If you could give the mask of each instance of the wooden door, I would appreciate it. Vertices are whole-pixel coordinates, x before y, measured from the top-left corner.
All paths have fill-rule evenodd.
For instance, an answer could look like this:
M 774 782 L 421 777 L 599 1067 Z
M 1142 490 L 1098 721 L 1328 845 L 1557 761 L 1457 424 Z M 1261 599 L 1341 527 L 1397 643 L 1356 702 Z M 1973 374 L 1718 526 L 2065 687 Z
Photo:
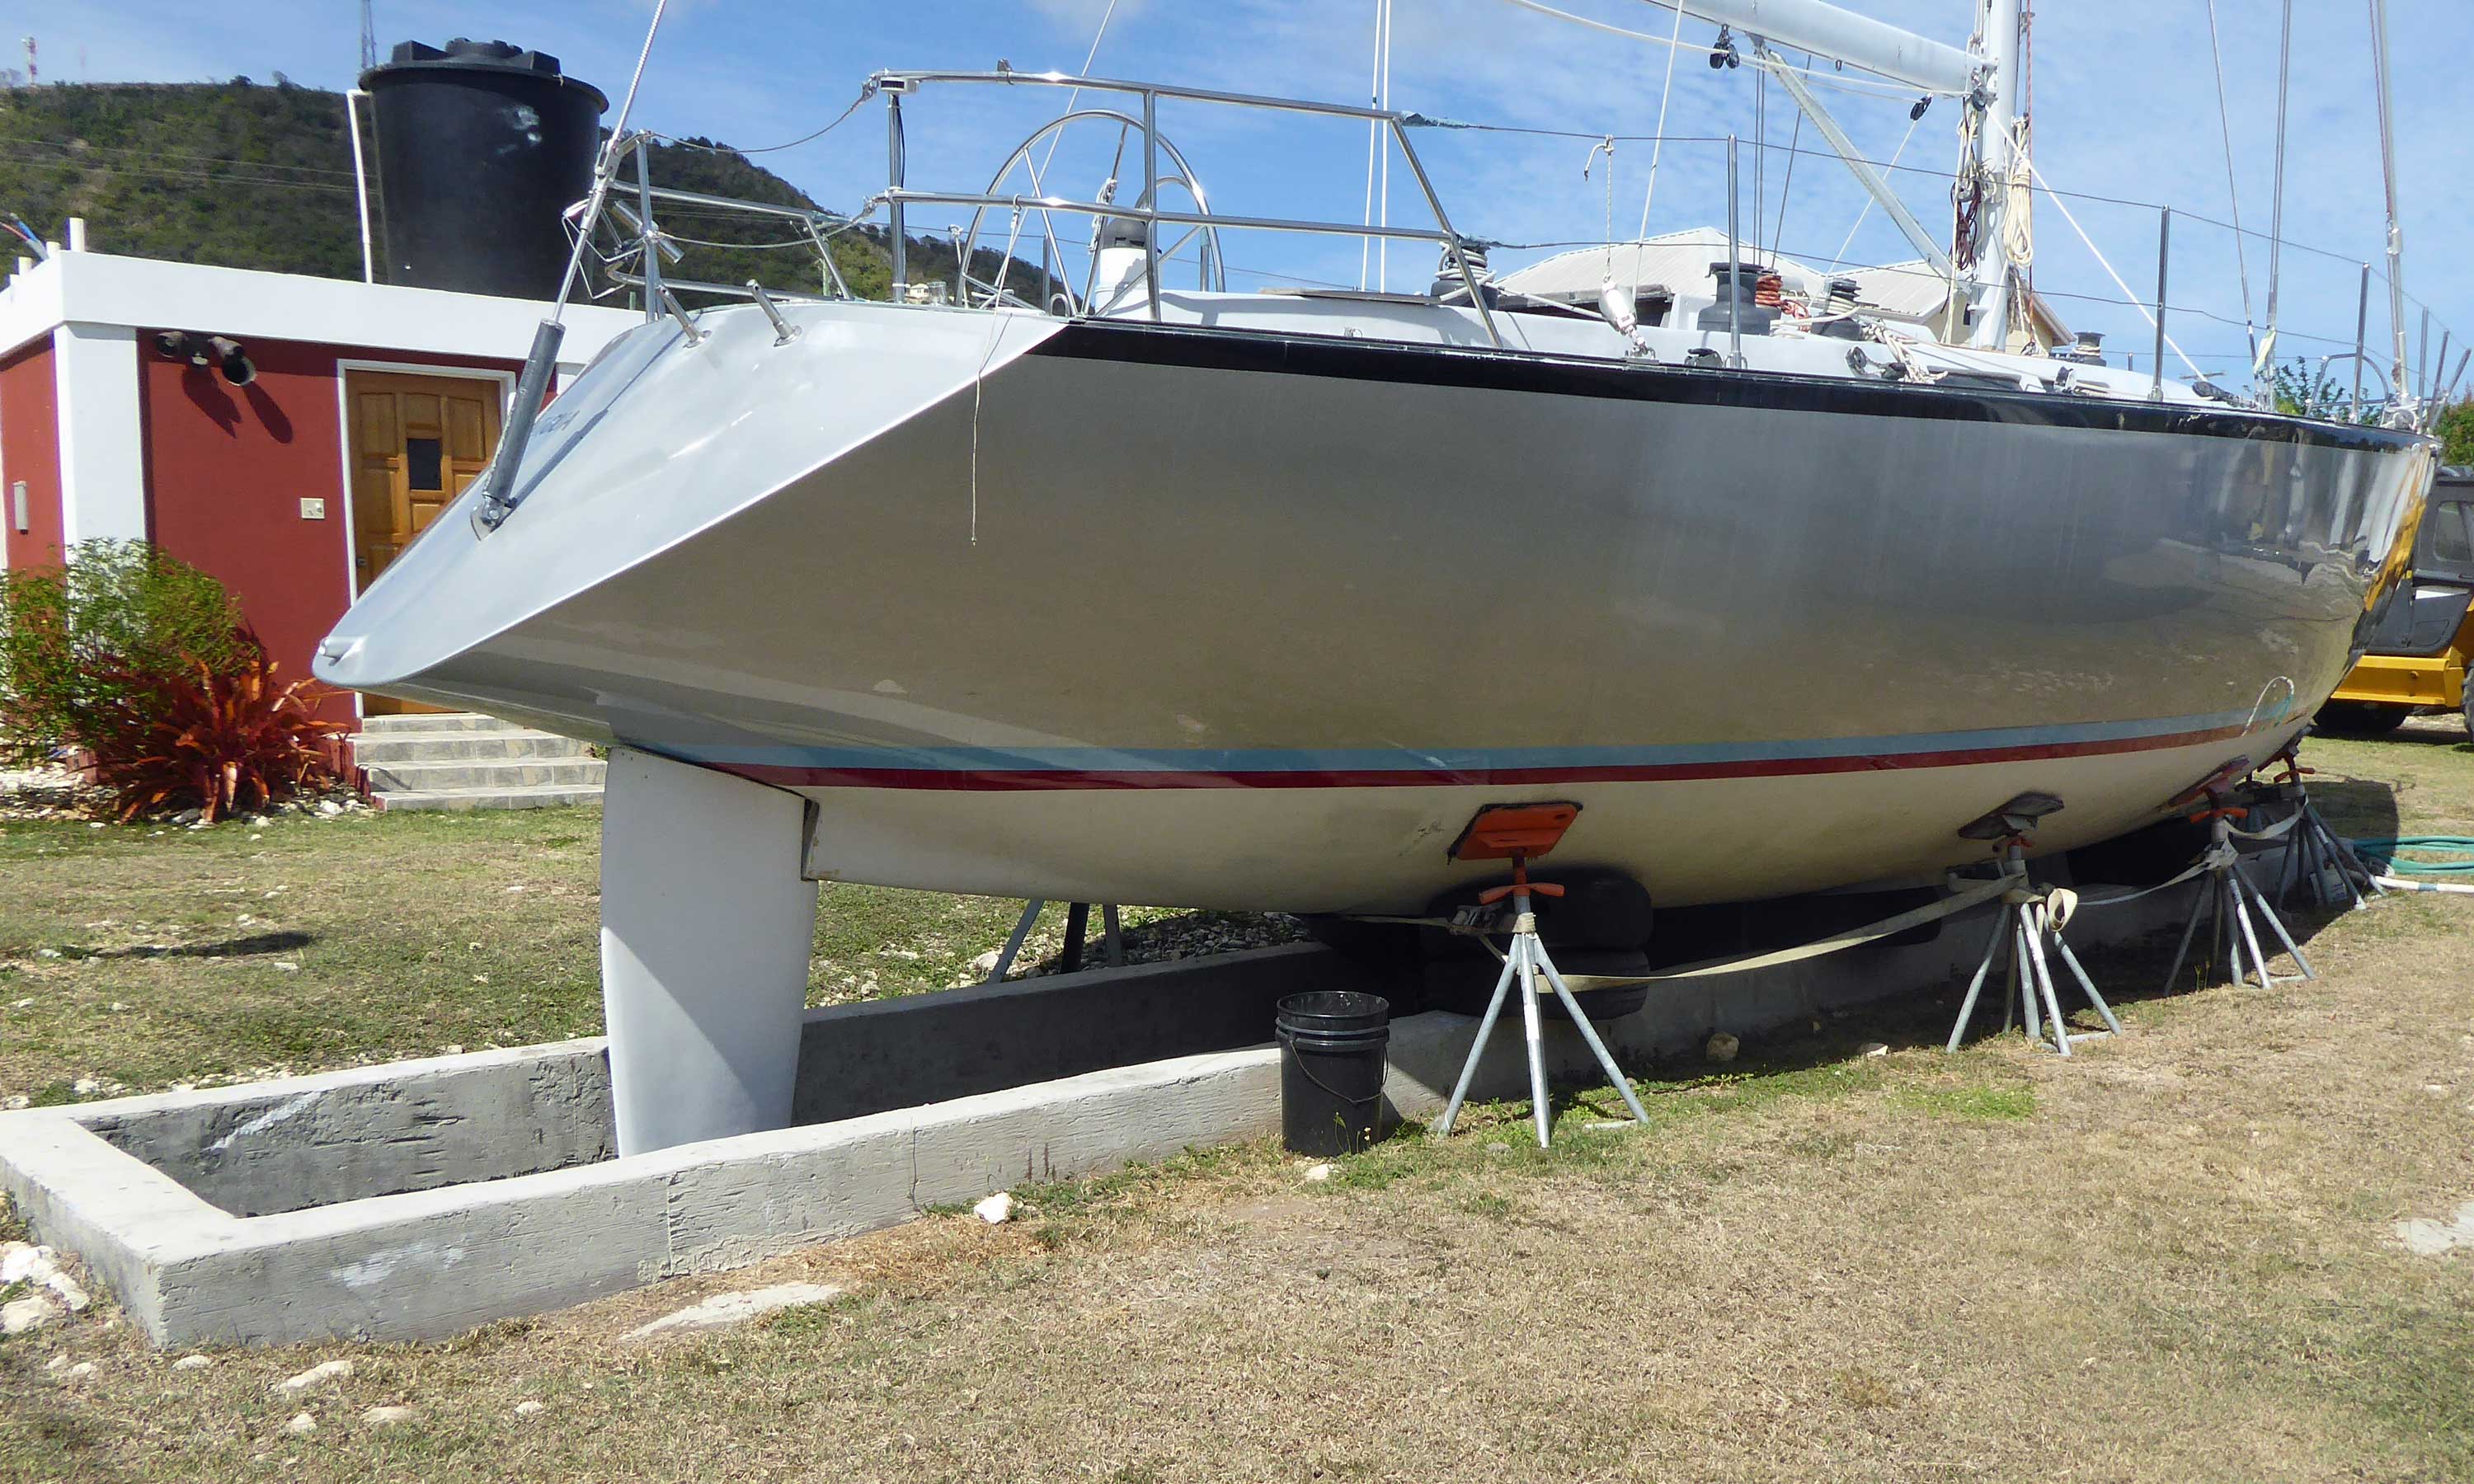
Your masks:
M 345 373 L 350 422 L 355 592 L 365 588 L 486 467 L 499 437 L 501 387 L 497 381 L 458 377 L 352 371 Z M 370 715 L 433 708 L 369 695 L 363 708 Z

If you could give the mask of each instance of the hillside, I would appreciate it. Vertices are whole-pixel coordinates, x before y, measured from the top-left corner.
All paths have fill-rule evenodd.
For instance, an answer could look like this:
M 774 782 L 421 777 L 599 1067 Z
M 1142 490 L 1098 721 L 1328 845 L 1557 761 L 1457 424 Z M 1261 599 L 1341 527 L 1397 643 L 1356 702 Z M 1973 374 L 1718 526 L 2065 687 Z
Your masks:
M 84 216 L 98 251 L 351 279 L 361 275 L 351 139 L 343 96 L 279 79 L 270 86 L 242 79 L 204 84 L 60 84 L 0 90 L 0 209 L 47 240 L 61 240 L 68 216 Z M 672 233 L 735 247 L 689 245 L 675 275 L 734 284 L 754 277 L 788 288 L 814 286 L 813 252 L 746 246 L 786 238 L 783 223 L 692 207 L 661 214 Z M 654 148 L 654 182 L 716 195 L 813 208 L 816 203 L 786 180 L 708 139 Z M 836 261 L 856 294 L 882 299 L 891 276 L 882 230 L 860 230 L 835 239 Z M 946 240 L 913 237 L 913 277 L 951 280 L 956 253 Z M 983 278 L 996 268 L 1000 255 L 982 249 L 975 266 Z M 373 181 L 374 229 L 384 233 L 383 208 Z

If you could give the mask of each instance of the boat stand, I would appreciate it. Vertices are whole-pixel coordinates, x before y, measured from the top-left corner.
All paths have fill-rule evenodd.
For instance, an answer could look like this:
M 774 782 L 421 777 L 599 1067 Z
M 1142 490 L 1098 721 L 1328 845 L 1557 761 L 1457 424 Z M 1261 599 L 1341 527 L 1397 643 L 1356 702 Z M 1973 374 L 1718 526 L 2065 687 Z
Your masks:
M 2259 988 L 2317 978 L 2315 970 L 2260 889 L 2243 873 L 2232 820 L 2246 817 L 2246 808 L 2218 803 L 2197 817 L 2210 823 L 2211 836 L 2192 910 L 2165 981 L 2165 991 L 2172 991 L 2204 915 L 2210 922 L 2210 947 L 2203 963 L 2216 962 L 2221 950 L 2231 983 L 2245 983 L 2255 974 Z M 2258 926 L 2263 922 L 2302 971 L 2297 975 L 2272 976 L 2263 953 Z M 2289 863 L 2299 845 L 2288 840 Z M 2298 832 L 2304 826 L 2298 818 L 2292 829 Z
M 1967 838 L 1993 838 L 2000 876 L 2009 883 L 1987 945 L 1966 992 L 1945 1050 L 1954 1053 L 1962 1043 L 1997 959 L 2002 963 L 2005 1034 L 2016 1017 L 2031 1042 L 2050 1042 L 2060 1055 L 2069 1057 L 2074 1042 L 2122 1034 L 2121 1023 L 2063 937 L 2063 928 L 2075 901 L 2074 896 L 2035 883 L 2029 876 L 2024 852 L 2036 820 L 2062 807 L 2052 795 L 2023 795 L 1960 830 Z M 2058 957 L 2107 1026 L 2107 1030 L 2072 1033 L 2063 1015 L 2051 965 Z
M 2367 906 L 2366 896 L 2386 895 L 2374 874 L 2328 825 L 2310 797 L 2304 778 L 2316 771 L 2302 766 L 2298 758 L 2299 737 L 2270 761 L 2284 770 L 2282 778 L 2253 780 L 2251 796 L 2253 801 L 2287 803 L 2295 814 L 2279 877 L 2276 904 L 2284 908 L 2295 884 L 2308 885 L 2314 905 L 2324 909 L 2343 902 L 2358 911 Z
M 1645 1109 L 1549 956 L 1538 929 L 1531 897 L 1562 897 L 1563 886 L 1527 879 L 1528 858 L 1550 850 L 1579 811 L 1576 804 L 1532 806 L 1492 806 L 1480 812 L 1450 851 L 1454 859 L 1511 859 L 1513 880 L 1479 894 L 1479 903 L 1489 905 L 1510 898 L 1513 914 L 1512 937 L 1498 980 L 1444 1111 L 1432 1131 L 1435 1137 L 1448 1137 L 1467 1095 L 1491 1038 L 1516 982 L 1520 993 L 1536 1136 L 1540 1149 L 1550 1148 L 1550 1103 L 1544 1066 L 1538 980 L 1542 976 L 1637 1123 L 1649 1123 Z
M 1047 903 L 1046 899 L 1030 899 L 982 983 L 993 984 L 1004 982 L 1029 935 Z M 1091 903 L 1070 902 L 1060 963 L 1060 972 L 1073 972 L 1081 969 Z M 1104 933 L 1104 957 L 1110 968 L 1124 966 L 1124 949 L 1118 904 L 1103 904 Z
M 2326 822 L 2299 781 L 2268 785 L 2272 795 L 2290 798 L 2297 812 L 2278 881 L 2277 905 L 2284 906 L 2296 885 L 2306 888 L 2314 905 L 2322 908 L 2343 905 L 2357 911 L 2367 906 L 2366 897 L 2386 894 L 2373 874 Z

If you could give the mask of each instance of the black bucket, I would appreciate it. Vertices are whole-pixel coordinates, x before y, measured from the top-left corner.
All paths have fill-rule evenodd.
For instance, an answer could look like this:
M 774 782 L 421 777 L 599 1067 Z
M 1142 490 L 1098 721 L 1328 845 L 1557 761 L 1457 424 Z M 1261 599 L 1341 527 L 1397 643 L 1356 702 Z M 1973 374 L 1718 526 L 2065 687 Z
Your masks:
M 1284 997 L 1277 1003 L 1275 1024 L 1282 1050 L 1282 1115 L 1284 1143 L 1291 1152 L 1327 1157 L 1362 1151 L 1378 1137 L 1389 1037 L 1389 1002 L 1378 995 L 1354 992 L 1320 992 Z

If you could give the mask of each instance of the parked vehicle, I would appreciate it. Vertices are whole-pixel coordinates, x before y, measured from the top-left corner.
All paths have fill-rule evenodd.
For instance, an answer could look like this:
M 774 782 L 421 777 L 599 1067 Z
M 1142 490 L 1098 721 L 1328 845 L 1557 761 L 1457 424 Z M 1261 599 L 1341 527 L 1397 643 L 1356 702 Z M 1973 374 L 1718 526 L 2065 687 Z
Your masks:
M 2367 651 L 2344 679 L 2319 716 L 2326 730 L 2377 734 L 2394 730 L 2409 716 L 2431 711 L 2457 712 L 2474 735 L 2474 687 L 2468 687 L 2468 666 L 2474 666 L 2474 466 L 2442 468 L 2434 486 L 2415 546 L 2410 581 L 2401 586 L 2370 633 Z

